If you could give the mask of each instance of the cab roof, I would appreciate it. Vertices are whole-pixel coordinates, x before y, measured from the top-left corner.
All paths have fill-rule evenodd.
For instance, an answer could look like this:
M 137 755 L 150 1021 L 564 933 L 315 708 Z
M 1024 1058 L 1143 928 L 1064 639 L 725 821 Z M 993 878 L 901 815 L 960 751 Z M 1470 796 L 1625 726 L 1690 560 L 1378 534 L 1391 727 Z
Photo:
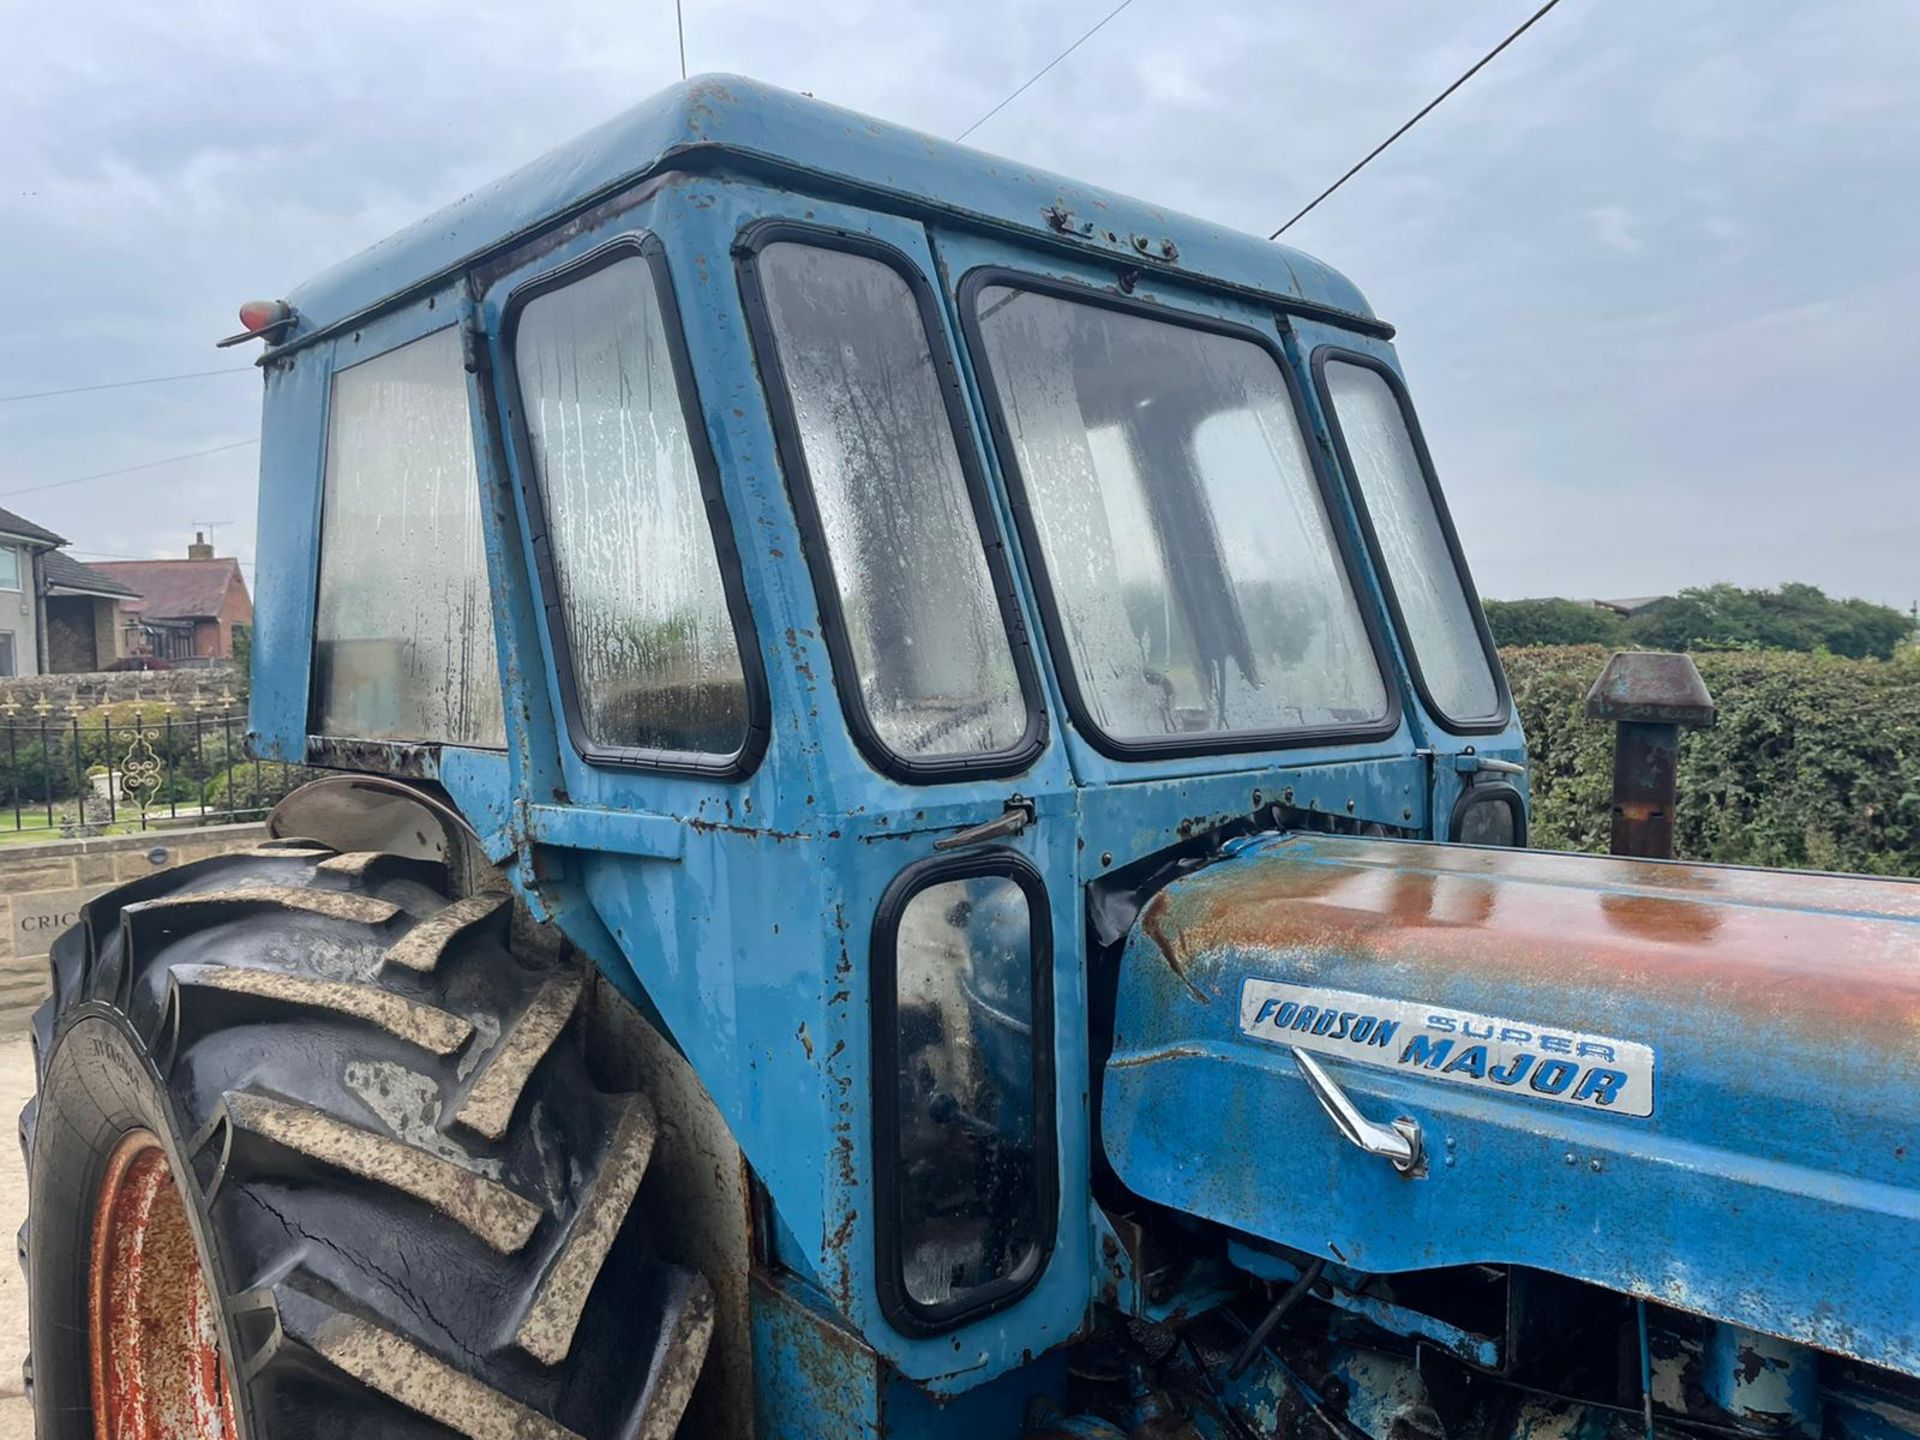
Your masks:
M 744 78 L 715 74 L 682 82 L 319 275 L 288 297 L 299 319 L 279 348 L 294 346 L 446 280 L 658 172 L 731 170 L 775 179 L 803 190 L 852 195 L 884 208 L 934 218 L 945 217 L 1148 269 L 1203 277 L 1210 284 L 1280 299 L 1309 312 L 1325 312 L 1376 334 L 1388 334 L 1355 286 L 1335 270 L 1298 250 Z

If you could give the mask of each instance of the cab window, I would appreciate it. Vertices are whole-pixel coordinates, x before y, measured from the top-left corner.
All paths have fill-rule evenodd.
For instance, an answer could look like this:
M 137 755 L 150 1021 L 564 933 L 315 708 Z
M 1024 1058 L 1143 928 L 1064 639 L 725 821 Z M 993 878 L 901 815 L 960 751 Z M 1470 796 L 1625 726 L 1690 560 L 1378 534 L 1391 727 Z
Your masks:
M 950 360 L 931 336 L 925 296 L 909 281 L 905 259 L 780 239 L 759 249 L 748 274 L 760 321 L 761 360 L 783 435 L 783 452 L 802 519 L 851 725 L 880 769 L 909 778 L 993 770 L 993 759 L 1028 758 L 1037 738 L 1037 713 L 1010 635 L 1011 598 L 983 543 L 984 505 L 947 392 Z
M 542 287 L 516 304 L 510 337 L 522 422 L 544 530 L 535 540 L 558 621 L 556 644 L 571 660 L 562 666 L 578 738 L 589 754 L 722 770 L 745 767 L 755 723 L 742 644 L 715 540 L 725 522 L 702 482 L 696 414 L 676 366 L 664 276 L 645 252 L 624 247 Z
M 1456 726 L 1479 727 L 1502 720 L 1503 698 L 1475 601 L 1468 591 L 1457 548 L 1403 390 L 1390 372 L 1369 357 L 1321 352 L 1315 366 L 1341 457 L 1345 463 L 1423 694 L 1437 717 Z
M 342 370 L 333 376 L 324 482 L 315 638 L 313 726 L 323 736 L 503 747 L 504 723 L 465 373 L 457 330 L 448 327 Z
M 960 858 L 921 861 L 897 878 L 880 904 L 873 945 L 875 1074 L 887 1078 L 875 1088 L 878 1279 L 883 1309 L 908 1333 L 931 1333 L 1012 1301 L 1038 1280 L 1053 1236 L 1058 1184 L 1054 1166 L 1050 919 L 1039 873 L 1009 851 L 987 851 Z
M 989 283 L 971 292 L 972 323 L 1028 523 L 1070 700 L 1094 735 L 1122 753 L 1248 748 L 1278 737 L 1386 728 L 1393 718 L 1388 688 L 1341 555 L 1288 383 L 1272 352 L 1245 336 L 1034 290 Z

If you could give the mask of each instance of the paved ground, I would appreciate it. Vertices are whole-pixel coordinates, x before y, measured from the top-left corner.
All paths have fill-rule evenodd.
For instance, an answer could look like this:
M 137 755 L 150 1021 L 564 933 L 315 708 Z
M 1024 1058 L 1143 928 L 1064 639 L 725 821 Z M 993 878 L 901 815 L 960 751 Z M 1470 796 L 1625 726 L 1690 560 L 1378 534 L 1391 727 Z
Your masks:
M 27 1215 L 27 1189 L 24 1163 L 13 1137 L 14 1119 L 34 1088 L 30 1044 L 17 1028 L 9 1027 L 11 1033 L 0 1034 L 0 1250 L 13 1251 L 12 1240 Z M 0 1254 L 0 1440 L 32 1440 L 33 1424 L 29 1404 L 23 1393 L 22 1366 L 27 1350 L 26 1284 L 11 1254 Z

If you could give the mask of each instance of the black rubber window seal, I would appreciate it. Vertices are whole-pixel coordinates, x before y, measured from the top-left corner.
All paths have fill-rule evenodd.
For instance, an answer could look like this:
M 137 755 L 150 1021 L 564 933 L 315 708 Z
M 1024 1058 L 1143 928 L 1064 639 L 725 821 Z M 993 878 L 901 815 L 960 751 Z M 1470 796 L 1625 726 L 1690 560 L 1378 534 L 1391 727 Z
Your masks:
M 523 282 L 507 298 L 502 325 L 504 427 L 513 447 L 547 631 L 554 655 L 566 729 L 577 753 L 588 763 L 736 781 L 751 775 L 764 755 L 771 735 L 770 701 L 756 626 L 744 589 L 739 555 L 701 408 L 663 244 L 652 234 L 625 235 L 568 263 Z M 741 665 L 747 705 L 742 745 L 725 755 L 598 743 L 588 734 L 583 713 L 573 643 L 551 548 L 546 494 L 535 466 L 515 360 L 515 342 L 519 321 L 528 303 L 617 263 L 639 257 L 648 266 L 668 343 L 668 350 Z
M 1335 479 L 1316 448 L 1302 386 L 1276 341 L 1249 325 L 1130 298 L 1120 293 L 990 265 L 968 272 L 958 291 L 961 328 L 985 404 L 991 438 L 1008 485 L 1009 500 L 1028 561 L 1037 605 L 1070 719 L 1094 750 L 1113 760 L 1140 761 L 1206 755 L 1247 753 L 1384 739 L 1396 734 L 1401 724 L 1401 693 L 1376 609 L 1362 583 L 1353 538 L 1343 521 Z M 1383 718 L 1366 724 L 1271 731 L 1230 731 L 1183 738 L 1135 740 L 1109 736 L 1094 722 L 1077 674 L 1061 611 L 1049 576 L 1025 477 L 1020 472 L 1006 412 L 981 333 L 977 298 L 988 287 L 1003 287 L 1138 315 L 1164 323 L 1251 342 L 1270 358 L 1283 380 L 1306 447 L 1341 569 L 1346 577 L 1386 699 Z
M 1398 372 L 1375 356 L 1331 345 L 1322 345 L 1315 350 L 1310 363 L 1314 381 L 1342 470 L 1346 476 L 1360 523 L 1397 631 L 1402 638 L 1414 687 L 1425 710 L 1449 733 L 1474 735 L 1504 731 L 1511 714 L 1511 698 L 1506 677 L 1410 397 Z M 1386 382 L 1411 439 L 1427 492 L 1464 595 L 1497 692 L 1497 711 L 1485 717 L 1454 718 L 1439 707 L 1423 674 L 1422 659 L 1414 645 L 1348 444 L 1326 379 L 1325 366 L 1333 361 L 1371 370 Z
M 889 885 L 876 912 L 871 941 L 872 1026 L 876 1290 L 882 1314 L 905 1335 L 920 1337 L 941 1334 L 1012 1305 L 1032 1290 L 1044 1274 L 1057 1240 L 1059 1184 L 1055 1104 L 1052 922 L 1046 889 L 1039 871 L 1020 852 L 998 848 L 960 856 L 926 858 L 907 867 Z M 900 1209 L 902 1197 L 898 1143 L 898 928 L 907 905 L 928 887 L 950 881 L 992 877 L 1007 878 L 1020 886 L 1028 902 L 1032 975 L 1031 1063 L 1033 1076 L 1036 1242 L 1028 1257 L 1012 1273 L 957 1300 L 927 1306 L 906 1293 Z
M 937 297 L 917 263 L 899 248 L 858 232 L 777 218 L 755 221 L 743 229 L 734 246 L 744 307 L 790 497 L 794 507 L 842 708 L 858 749 L 876 771 L 907 784 L 928 784 L 1011 776 L 1029 769 L 1046 748 L 1048 729 L 1032 647 L 1021 611 L 1005 546 L 994 512 L 956 363 L 946 340 Z M 860 256 L 883 263 L 903 280 L 913 297 L 932 361 L 1025 708 L 1025 726 L 1019 739 L 1003 752 L 927 759 L 903 755 L 885 744 L 867 708 L 785 373 L 757 265 L 759 254 L 773 244 L 785 242 Z

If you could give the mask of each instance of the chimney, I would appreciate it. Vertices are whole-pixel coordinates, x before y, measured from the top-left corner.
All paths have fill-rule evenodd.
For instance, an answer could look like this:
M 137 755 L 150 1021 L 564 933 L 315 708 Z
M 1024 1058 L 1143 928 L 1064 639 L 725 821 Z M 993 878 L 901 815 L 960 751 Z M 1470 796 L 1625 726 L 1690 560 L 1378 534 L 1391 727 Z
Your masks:
M 210 560 L 214 558 L 214 549 L 212 545 L 206 542 L 204 532 L 196 531 L 195 540 L 188 548 L 186 557 L 190 560 Z

